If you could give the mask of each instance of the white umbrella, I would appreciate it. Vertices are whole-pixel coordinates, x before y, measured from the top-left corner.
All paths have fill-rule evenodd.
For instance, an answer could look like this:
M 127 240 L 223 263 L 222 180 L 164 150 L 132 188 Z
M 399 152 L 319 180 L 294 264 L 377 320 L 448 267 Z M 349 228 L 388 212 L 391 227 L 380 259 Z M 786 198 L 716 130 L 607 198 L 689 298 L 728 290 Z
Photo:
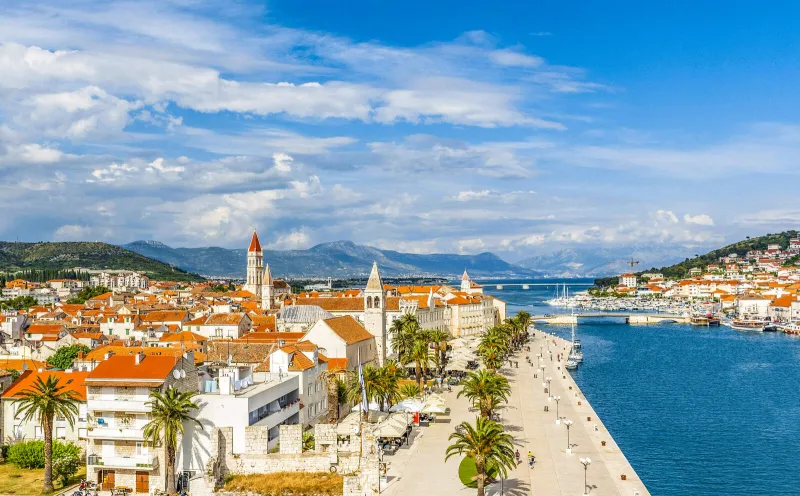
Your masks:
M 434 403 L 426 403 L 423 407 L 420 413 L 429 414 L 443 414 L 447 413 L 447 408 L 443 405 L 438 404 Z
M 406 428 L 394 422 L 389 421 L 385 421 L 377 425 L 377 427 L 373 430 L 373 434 L 377 437 L 392 438 L 396 438 L 401 437 L 406 433 Z
M 392 406 L 389 410 L 391 412 L 419 412 L 422 408 L 424 404 L 420 401 L 415 399 L 407 398 Z
M 435 394 L 431 394 L 425 399 L 425 403 L 430 403 L 445 404 L 446 402 L 444 398 L 439 395 L 434 393 Z

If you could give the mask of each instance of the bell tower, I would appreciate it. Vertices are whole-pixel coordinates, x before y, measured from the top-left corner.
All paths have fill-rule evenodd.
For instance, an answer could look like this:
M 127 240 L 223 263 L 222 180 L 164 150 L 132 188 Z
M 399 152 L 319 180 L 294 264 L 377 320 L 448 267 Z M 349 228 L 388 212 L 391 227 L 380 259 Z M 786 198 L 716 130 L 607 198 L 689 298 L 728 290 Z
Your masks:
M 374 262 L 364 293 L 364 325 L 367 331 L 371 333 L 375 338 L 377 350 L 378 363 L 382 366 L 386 359 L 387 353 L 386 318 L 386 300 L 384 288 L 376 262 Z
M 263 252 L 256 231 L 254 230 L 250 245 L 248 249 L 247 258 L 247 264 L 246 279 L 243 290 L 253 293 L 257 298 L 261 295 L 262 289 L 262 284 L 264 272 L 263 265 Z
M 261 302 L 261 309 L 269 310 L 273 307 L 274 301 L 274 285 L 269 266 L 269 264 L 266 264 L 262 281 Z

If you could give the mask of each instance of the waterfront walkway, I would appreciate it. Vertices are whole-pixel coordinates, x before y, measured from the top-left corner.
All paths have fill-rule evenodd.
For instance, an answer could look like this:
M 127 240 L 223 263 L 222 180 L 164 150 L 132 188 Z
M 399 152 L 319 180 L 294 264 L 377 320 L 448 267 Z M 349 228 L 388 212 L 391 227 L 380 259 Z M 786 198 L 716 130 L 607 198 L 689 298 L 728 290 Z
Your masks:
M 636 496 L 645 496 L 649 493 L 573 381 L 571 375 L 558 368 L 563 364 L 555 359 L 557 354 L 566 352 L 568 342 L 537 331 L 529 344 L 532 367 L 525 360 L 526 352 L 521 352 L 511 359 L 519 362 L 519 368 L 507 368 L 503 370 L 512 385 L 512 395 L 507 408 L 501 410 L 502 423 L 507 431 L 513 435 L 522 460 L 503 483 L 503 495 L 574 496 L 584 494 L 584 469 L 579 459 L 591 458 L 587 476 L 591 496 Z M 444 456 L 450 434 L 458 423 L 465 420 L 474 422 L 476 412 L 469 412 L 469 405 L 465 398 L 456 399 L 457 387 L 452 393 L 443 393 L 451 410 L 450 417 L 441 417 L 437 423 L 415 430 L 417 436 L 411 446 L 385 457 L 389 467 L 383 494 L 399 496 L 435 494 L 472 495 L 476 490 L 463 487 L 457 473 L 460 458 L 456 456 L 445 463 Z M 552 395 L 562 397 L 558 404 L 558 415 L 564 419 L 556 425 L 556 401 L 548 401 L 541 371 L 537 367 L 537 353 L 545 351 L 544 377 L 552 377 Z M 530 470 L 525 460 L 529 449 L 537 457 L 534 469 Z M 569 439 L 572 453 L 567 455 L 567 430 L 564 423 L 566 419 L 572 420 Z M 502 494 L 499 482 L 487 488 L 487 494 L 494 495 Z M 549 351 L 553 351 L 553 362 L 549 357 Z

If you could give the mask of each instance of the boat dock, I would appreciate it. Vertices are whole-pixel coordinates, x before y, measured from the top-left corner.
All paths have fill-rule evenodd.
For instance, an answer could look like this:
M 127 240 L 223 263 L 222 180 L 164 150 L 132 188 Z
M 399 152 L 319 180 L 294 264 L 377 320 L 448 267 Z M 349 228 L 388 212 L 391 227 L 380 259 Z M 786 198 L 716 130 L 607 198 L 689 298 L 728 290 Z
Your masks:
M 531 321 L 535 323 L 558 324 L 579 324 L 581 319 L 592 318 L 624 318 L 626 323 L 633 324 L 681 323 L 690 323 L 691 317 L 687 316 L 658 313 L 653 314 L 633 313 L 633 314 L 614 312 L 595 312 L 593 313 L 559 314 L 545 315 L 535 315 L 531 317 Z

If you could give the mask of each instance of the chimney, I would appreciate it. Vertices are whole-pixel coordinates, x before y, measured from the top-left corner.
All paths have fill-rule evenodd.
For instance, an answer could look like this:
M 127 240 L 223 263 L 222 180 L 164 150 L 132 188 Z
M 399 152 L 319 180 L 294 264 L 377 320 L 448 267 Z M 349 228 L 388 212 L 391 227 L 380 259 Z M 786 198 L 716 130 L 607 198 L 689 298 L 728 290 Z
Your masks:
M 144 353 L 140 351 L 135 354 L 135 365 L 139 365 L 143 360 L 145 358 L 145 354 Z
M 114 352 L 112 351 L 107 351 L 104 356 L 104 360 L 108 360 L 110 357 L 114 355 Z
M 79 351 L 77 355 L 77 359 L 82 360 L 84 357 L 84 352 L 80 351 Z

